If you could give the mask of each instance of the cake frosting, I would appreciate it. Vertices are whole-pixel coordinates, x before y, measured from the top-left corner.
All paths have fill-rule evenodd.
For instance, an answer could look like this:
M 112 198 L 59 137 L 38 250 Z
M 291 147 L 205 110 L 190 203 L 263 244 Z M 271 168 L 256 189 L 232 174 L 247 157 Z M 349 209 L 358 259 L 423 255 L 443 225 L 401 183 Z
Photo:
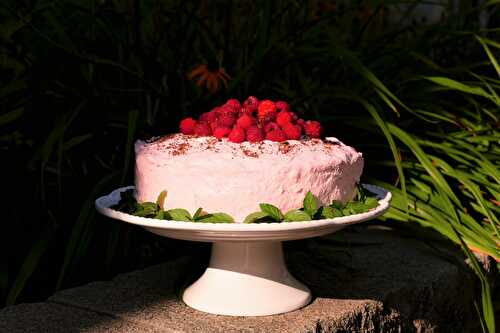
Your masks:
M 269 141 L 233 143 L 226 138 L 219 139 L 208 136 L 196 136 L 179 133 L 144 141 L 139 140 L 135 144 L 136 162 L 135 173 L 136 199 L 140 202 L 155 202 L 161 191 L 168 191 L 163 209 L 184 208 L 192 213 L 200 207 L 209 212 L 223 212 L 229 214 L 238 222 L 242 222 L 247 215 L 259 210 L 259 203 L 270 203 L 280 208 L 283 212 L 301 207 L 304 196 L 308 191 L 312 192 L 321 204 L 329 204 L 335 200 L 344 202 L 353 198 L 356 186 L 363 169 L 363 158 L 361 153 L 334 138 L 318 139 L 287 140 L 282 142 Z

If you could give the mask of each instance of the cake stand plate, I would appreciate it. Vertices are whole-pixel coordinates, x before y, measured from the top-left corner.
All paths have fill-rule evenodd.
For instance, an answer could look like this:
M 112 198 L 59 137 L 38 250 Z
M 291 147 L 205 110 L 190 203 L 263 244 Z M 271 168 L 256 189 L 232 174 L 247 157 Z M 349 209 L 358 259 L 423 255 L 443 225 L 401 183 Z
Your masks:
M 183 300 L 187 305 L 198 310 L 215 314 L 239 316 L 257 316 L 277 314 L 296 310 L 308 304 L 311 299 L 310 290 L 290 274 L 285 264 L 281 242 L 320 236 L 335 232 L 350 225 L 372 219 L 382 214 L 389 208 L 391 193 L 380 187 L 364 183 L 363 187 L 377 195 L 379 205 L 368 212 L 336 218 L 301 222 L 267 223 L 254 224 L 185 222 L 152 219 L 126 214 L 110 208 L 119 202 L 121 192 L 135 188 L 132 186 L 120 188 L 105 196 L 98 198 L 95 203 L 98 211 L 109 217 L 140 226 L 151 232 L 161 236 L 185 240 L 208 242 L 213 243 L 209 266 L 201 277 L 184 291 Z

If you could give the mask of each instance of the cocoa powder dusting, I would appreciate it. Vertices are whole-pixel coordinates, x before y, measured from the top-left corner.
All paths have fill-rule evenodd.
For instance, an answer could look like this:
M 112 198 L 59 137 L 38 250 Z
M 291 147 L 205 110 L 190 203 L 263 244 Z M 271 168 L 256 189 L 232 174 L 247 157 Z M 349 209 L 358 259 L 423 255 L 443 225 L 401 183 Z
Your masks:
M 281 142 L 279 145 L 279 151 L 284 154 L 287 154 L 292 148 L 288 142 Z
M 172 151 L 172 155 L 175 156 L 183 154 L 187 151 L 190 146 L 189 144 L 184 142 L 185 143 L 180 143 L 176 145 L 172 145 L 174 146 Z
M 243 154 L 249 157 L 257 158 L 259 155 L 255 152 L 242 148 L 242 152 L 245 153 Z

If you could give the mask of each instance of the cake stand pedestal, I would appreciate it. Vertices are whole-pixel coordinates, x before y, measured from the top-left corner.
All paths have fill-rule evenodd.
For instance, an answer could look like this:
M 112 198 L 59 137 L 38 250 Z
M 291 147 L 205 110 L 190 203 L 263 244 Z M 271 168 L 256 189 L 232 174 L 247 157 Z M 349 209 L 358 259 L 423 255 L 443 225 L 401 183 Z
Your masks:
M 287 269 L 284 260 L 281 242 L 218 242 L 213 244 L 209 266 L 204 273 L 196 282 L 186 289 L 183 295 L 183 301 L 188 305 L 198 310 L 217 314 L 253 316 L 268 315 L 287 312 L 300 308 L 308 304 L 311 299 L 311 294 L 308 288 L 293 277 Z
M 296 310 L 308 304 L 311 299 L 311 293 L 309 289 L 290 274 L 284 262 L 282 241 L 300 239 L 325 235 L 339 230 L 347 226 L 374 218 L 382 214 L 389 208 L 391 193 L 375 185 L 362 185 L 378 196 L 379 206 L 369 212 L 336 218 L 303 222 L 246 224 L 234 223 L 209 223 L 169 221 L 138 217 L 120 212 L 109 208 L 120 201 L 120 192 L 134 187 L 121 188 L 96 200 L 96 208 L 103 214 L 112 218 L 139 225 L 151 232 L 161 236 L 194 241 L 213 242 L 209 266 L 201 277 L 184 291 L 183 300 L 187 305 L 198 310 L 215 314 L 239 316 L 259 316 L 277 314 Z

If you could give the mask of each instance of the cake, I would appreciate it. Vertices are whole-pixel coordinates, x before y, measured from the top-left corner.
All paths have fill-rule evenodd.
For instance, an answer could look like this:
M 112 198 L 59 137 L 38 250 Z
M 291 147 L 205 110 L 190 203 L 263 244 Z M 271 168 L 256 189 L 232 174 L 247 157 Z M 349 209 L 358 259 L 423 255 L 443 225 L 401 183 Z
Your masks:
M 167 192 L 164 209 L 183 208 L 192 213 L 201 207 L 208 212 L 223 212 L 232 216 L 236 222 L 242 222 L 247 215 L 258 210 L 260 203 L 270 203 L 285 211 L 301 207 L 304 196 L 309 190 L 315 195 L 319 203 L 327 205 L 334 201 L 345 202 L 353 198 L 363 167 L 362 154 L 333 137 L 321 138 L 322 128 L 318 122 L 304 122 L 289 110 L 288 104 L 274 103 L 274 109 L 266 106 L 266 101 L 259 102 L 255 99 L 254 109 L 248 107 L 250 97 L 241 107 L 234 101 L 202 115 L 198 120 L 187 118 L 181 122 L 181 132 L 135 143 L 136 163 L 135 174 L 136 198 L 138 202 L 155 202 L 162 190 Z M 223 119 L 226 113 L 235 115 L 229 120 Z M 288 127 L 294 126 L 296 131 Z

